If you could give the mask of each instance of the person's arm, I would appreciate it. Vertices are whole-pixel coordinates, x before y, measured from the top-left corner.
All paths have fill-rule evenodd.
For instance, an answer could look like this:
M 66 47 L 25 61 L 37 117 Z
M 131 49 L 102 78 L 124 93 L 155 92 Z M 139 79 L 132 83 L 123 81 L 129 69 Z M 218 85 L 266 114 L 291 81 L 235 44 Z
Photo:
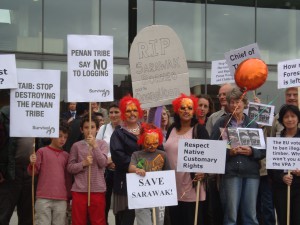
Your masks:
M 130 165 L 131 156 L 126 152 L 125 147 L 129 145 L 129 143 L 125 143 L 127 137 L 125 137 L 125 134 L 122 134 L 122 131 L 116 129 L 113 133 L 111 137 L 110 143 L 110 147 L 112 159 L 113 162 L 115 163 L 116 169 L 126 172 L 128 171 L 129 163 Z M 130 142 L 130 140 L 127 141 Z
M 40 170 L 41 165 L 42 161 L 41 163 L 42 156 L 42 152 L 43 151 L 39 150 L 35 153 L 31 154 L 29 159 L 30 161 L 30 163 L 27 168 L 27 171 L 30 176 L 32 176 L 33 165 L 35 168 L 34 175 L 38 175 Z
M 92 149 L 95 156 L 95 159 L 97 163 L 98 167 L 103 168 L 101 167 L 106 167 L 108 162 L 107 154 L 108 152 L 108 144 L 104 141 L 98 141 L 98 144 L 96 148 Z
M 67 170 L 69 173 L 74 174 L 80 173 L 84 168 L 92 164 L 93 162 L 93 157 L 89 155 L 82 161 L 78 162 L 78 156 L 79 152 L 78 145 L 75 143 L 72 147 L 70 152 L 68 161 Z

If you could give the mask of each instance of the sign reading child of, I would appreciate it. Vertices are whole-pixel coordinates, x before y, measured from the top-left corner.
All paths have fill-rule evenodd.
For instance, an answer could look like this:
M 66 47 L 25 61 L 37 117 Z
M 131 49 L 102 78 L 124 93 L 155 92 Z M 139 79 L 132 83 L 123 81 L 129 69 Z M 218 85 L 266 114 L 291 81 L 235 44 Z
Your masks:
M 182 93 L 190 95 L 188 68 L 183 47 L 177 35 L 170 27 L 161 25 L 152 25 L 141 30 L 133 41 L 130 51 L 130 68 L 132 79 L 133 96 L 141 102 L 143 108 L 150 108 L 170 104 L 174 98 L 178 97 Z
M 235 83 L 234 76 L 230 73 L 226 60 L 220 60 L 216 61 L 212 61 L 211 72 L 211 84 L 220 84 L 231 83 Z
M 17 79 L 16 66 L 15 55 L 0 55 L 0 89 L 8 89 L 17 88 L 18 84 L 17 83 Z
M 182 172 L 196 172 L 211 173 L 224 174 L 225 170 L 226 150 L 226 141 L 203 140 L 199 139 L 180 139 L 178 145 L 178 152 L 177 171 Z
M 146 176 L 144 177 L 138 175 L 133 173 L 126 174 L 127 182 L 128 205 L 129 209 L 148 208 L 163 206 L 168 206 L 177 205 L 177 193 L 175 175 L 175 170 L 169 170 L 167 171 L 146 172 Z
M 268 169 L 295 170 L 296 168 L 300 169 L 300 138 L 269 138 L 268 136 L 267 141 L 267 145 L 266 164 L 266 168 Z
M 277 66 L 278 72 L 278 89 L 292 87 L 299 87 L 300 85 L 300 59 L 295 59 L 293 60 L 279 62 Z
M 95 101 L 99 102 L 113 101 L 114 98 L 113 93 L 113 36 L 81 35 L 68 35 L 68 102 L 91 102 Z
M 235 71 L 240 63 L 245 60 L 251 58 L 261 58 L 259 49 L 257 43 L 254 43 L 247 46 L 245 46 L 241 48 L 226 52 L 224 55 L 225 55 L 225 59 L 227 63 L 231 74 L 232 74 L 233 77 L 235 73 Z
M 17 69 L 18 85 L 18 89 L 11 89 L 10 96 L 10 137 L 59 137 L 59 111 L 60 89 L 60 71 L 56 70 L 49 70 Z

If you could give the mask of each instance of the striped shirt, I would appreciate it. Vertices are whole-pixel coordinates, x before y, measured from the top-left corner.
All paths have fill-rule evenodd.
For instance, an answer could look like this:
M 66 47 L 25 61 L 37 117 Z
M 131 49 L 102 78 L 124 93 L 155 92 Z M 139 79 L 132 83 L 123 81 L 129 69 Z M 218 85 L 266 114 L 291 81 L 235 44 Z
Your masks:
M 88 145 L 85 140 L 81 140 L 81 141 L 74 143 L 71 149 L 67 168 L 68 172 L 74 175 L 75 180 L 72 187 L 71 191 L 78 192 L 88 192 L 88 166 L 83 167 L 83 162 L 86 158 L 88 154 L 89 149 Z M 98 147 L 91 150 L 91 154 L 93 158 L 93 162 L 91 166 L 91 181 L 90 192 L 106 192 L 106 185 L 104 177 L 104 172 L 107 165 L 107 160 L 108 146 L 106 142 L 102 140 L 97 140 Z

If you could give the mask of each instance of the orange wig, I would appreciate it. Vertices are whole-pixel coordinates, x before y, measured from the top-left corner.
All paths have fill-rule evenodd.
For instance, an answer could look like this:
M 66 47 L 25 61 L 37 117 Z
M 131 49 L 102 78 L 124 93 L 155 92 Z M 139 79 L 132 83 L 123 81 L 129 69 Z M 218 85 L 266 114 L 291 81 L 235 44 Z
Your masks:
M 176 114 L 178 114 L 178 110 L 180 109 L 182 100 L 186 98 L 190 99 L 191 101 L 192 99 L 193 105 L 193 113 L 195 113 L 197 108 L 198 100 L 199 99 L 195 96 L 194 95 L 188 96 L 182 93 L 180 96 L 172 101 L 173 109 Z
M 161 129 L 152 124 L 147 123 L 143 123 L 142 126 L 140 136 L 138 140 L 138 144 L 140 145 L 144 145 L 143 144 L 145 140 L 146 135 L 152 133 L 157 133 L 159 138 L 159 144 L 160 146 L 163 142 L 163 135 Z
M 130 96 L 131 95 L 126 95 L 128 96 L 124 96 L 120 101 L 119 106 L 121 113 L 121 118 L 123 121 L 127 118 L 125 116 L 127 105 L 131 103 L 135 104 L 138 110 L 139 116 L 139 118 L 142 118 L 143 116 L 143 110 L 141 108 L 139 100 Z

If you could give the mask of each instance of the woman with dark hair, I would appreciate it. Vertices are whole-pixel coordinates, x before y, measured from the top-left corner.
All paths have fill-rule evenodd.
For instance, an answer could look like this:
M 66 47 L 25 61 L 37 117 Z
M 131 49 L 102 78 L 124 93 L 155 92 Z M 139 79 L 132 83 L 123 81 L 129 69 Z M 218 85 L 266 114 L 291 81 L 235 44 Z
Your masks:
M 290 176 L 287 171 L 281 170 L 272 170 L 274 203 L 276 210 L 279 225 L 287 225 L 287 188 L 289 185 L 291 189 L 290 200 L 290 225 L 300 225 L 300 215 L 298 211 L 300 207 L 300 169 L 295 169 L 297 170 L 292 170 Z M 300 120 L 300 112 L 298 107 L 293 105 L 283 105 L 280 110 L 279 115 L 278 121 L 285 127 L 281 132 L 281 137 L 298 138 L 300 137 L 300 130 L 298 127 Z
M 208 95 L 201 95 L 197 98 L 199 98 L 198 102 L 197 113 L 198 122 L 203 125 L 205 125 L 209 116 L 213 113 L 214 113 L 214 105 L 212 100 L 210 96 Z
M 177 172 L 178 143 L 180 139 L 209 139 L 209 136 L 204 126 L 200 125 L 195 115 L 196 112 L 198 99 L 193 96 L 187 96 L 181 93 L 181 96 L 177 98 L 172 102 L 174 111 L 174 122 L 168 130 L 166 137 L 166 142 L 164 146 L 170 164 L 170 168 L 176 171 L 175 175 L 176 177 L 176 181 L 178 201 L 178 205 L 169 208 L 170 216 L 172 225 L 193 225 L 194 223 L 196 201 L 203 201 L 199 204 L 198 215 L 198 225 L 204 224 L 203 217 L 204 210 L 203 206 L 203 202 L 205 199 L 205 195 L 204 184 L 202 183 L 200 187 L 200 198 L 196 200 L 196 189 L 193 185 L 194 181 L 202 180 L 204 177 L 204 173 L 197 173 Z
M 115 216 L 116 221 L 116 225 L 134 225 L 135 213 L 133 209 L 129 210 L 128 205 L 126 177 L 131 159 L 131 156 L 133 152 L 140 150 L 137 141 L 140 134 L 140 124 L 139 119 L 141 119 L 143 115 L 143 112 L 140 106 L 140 102 L 135 98 L 130 97 L 132 96 L 124 96 L 120 101 L 119 107 L 121 112 L 121 118 L 123 122 L 120 126 L 117 126 L 112 134 L 110 141 L 110 148 L 112 159 L 115 165 L 114 179 L 113 184 L 113 191 L 114 195 L 113 200 L 113 209 Z
M 260 176 L 259 172 L 260 166 L 260 159 L 264 158 L 266 153 L 265 149 L 257 149 L 248 145 L 238 145 L 237 147 L 233 146 L 227 149 L 226 163 L 225 168 L 225 174 L 223 175 L 220 190 L 224 208 L 224 225 L 235 225 L 237 222 L 237 218 L 238 212 L 241 212 L 242 225 L 258 225 L 256 213 L 256 205 Z M 221 117 L 215 124 L 212 131 L 211 139 L 218 140 L 222 138 L 220 128 L 236 128 L 241 127 L 258 128 L 258 126 L 255 122 L 251 121 L 247 115 L 243 113 L 244 109 L 248 107 L 248 99 L 246 95 L 239 90 L 239 88 L 234 88 L 226 94 L 226 98 L 231 114 Z

